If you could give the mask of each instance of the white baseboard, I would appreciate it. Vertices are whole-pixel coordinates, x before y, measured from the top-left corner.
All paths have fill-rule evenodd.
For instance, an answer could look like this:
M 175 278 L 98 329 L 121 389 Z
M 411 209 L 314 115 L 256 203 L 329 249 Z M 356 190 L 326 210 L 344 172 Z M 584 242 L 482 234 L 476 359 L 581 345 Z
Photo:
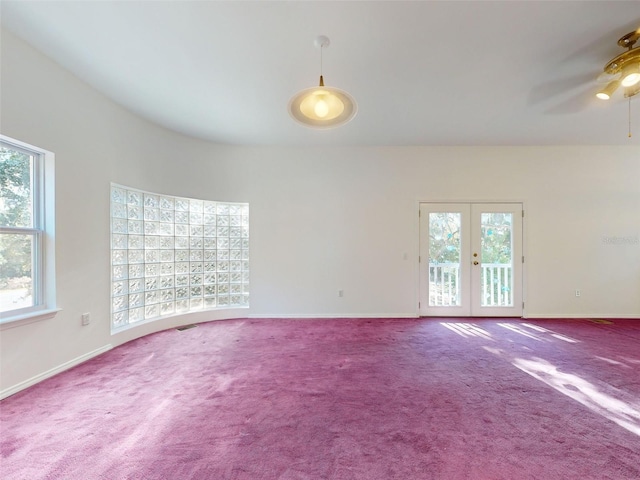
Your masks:
M 13 386 L 0 391 L 0 400 L 10 396 L 55 375 L 71 368 L 112 349 L 112 345 L 109 344 L 102 347 L 75 358 L 49 370 L 17 384 Z
M 636 319 L 640 320 L 640 315 L 634 314 L 615 314 L 611 313 L 607 314 L 596 314 L 592 313 L 576 314 L 552 314 L 528 313 L 526 318 L 529 319 L 543 318 L 558 319 L 564 319 L 562 318 L 572 319 Z
M 355 314 L 351 313 L 349 314 L 252 314 L 247 317 L 249 318 L 262 319 L 273 318 L 284 319 L 288 318 L 293 319 L 312 319 L 316 318 L 321 319 L 361 318 L 385 319 L 406 318 L 418 318 L 419 316 L 415 313 L 396 313 L 392 314 L 388 313 L 372 314 Z
M 420 315 L 413 313 L 398 313 L 392 314 L 386 313 L 384 314 L 250 314 L 246 318 L 255 319 L 266 319 L 270 318 L 279 319 L 312 319 L 316 318 L 321 319 L 358 318 L 372 318 L 377 319 L 400 318 L 420 318 Z M 570 314 L 527 313 L 522 319 L 546 319 L 544 318 L 553 319 L 614 319 L 618 318 L 623 319 L 640 319 L 640 315 L 630 314 Z M 446 317 L 436 317 L 440 319 Z

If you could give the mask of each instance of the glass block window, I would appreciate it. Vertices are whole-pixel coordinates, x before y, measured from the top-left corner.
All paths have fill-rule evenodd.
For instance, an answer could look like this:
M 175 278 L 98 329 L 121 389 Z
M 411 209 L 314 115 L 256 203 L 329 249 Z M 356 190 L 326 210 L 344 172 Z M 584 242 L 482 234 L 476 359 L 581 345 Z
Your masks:
M 111 189 L 111 266 L 112 330 L 119 330 L 129 326 L 167 316 L 206 309 L 247 307 L 249 303 L 249 205 L 175 197 L 147 192 L 112 184 Z

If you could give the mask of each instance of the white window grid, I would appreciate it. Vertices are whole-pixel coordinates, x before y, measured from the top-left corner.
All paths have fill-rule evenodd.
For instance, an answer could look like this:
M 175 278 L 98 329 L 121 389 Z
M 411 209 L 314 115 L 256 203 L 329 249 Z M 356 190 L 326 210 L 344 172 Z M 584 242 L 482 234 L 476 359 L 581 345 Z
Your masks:
M 249 205 L 245 203 L 233 203 L 201 200 L 153 193 L 119 185 L 111 184 L 111 308 L 112 330 L 120 330 L 134 325 L 168 316 L 201 310 L 249 307 Z

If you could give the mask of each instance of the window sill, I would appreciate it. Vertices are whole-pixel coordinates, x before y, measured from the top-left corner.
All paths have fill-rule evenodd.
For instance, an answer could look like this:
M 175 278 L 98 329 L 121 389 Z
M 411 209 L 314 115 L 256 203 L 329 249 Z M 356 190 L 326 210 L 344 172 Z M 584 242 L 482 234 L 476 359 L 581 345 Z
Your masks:
M 4 330 L 29 324 L 55 317 L 58 312 L 62 310 L 61 308 L 54 308 L 52 309 L 40 310 L 13 316 L 0 319 L 0 330 Z

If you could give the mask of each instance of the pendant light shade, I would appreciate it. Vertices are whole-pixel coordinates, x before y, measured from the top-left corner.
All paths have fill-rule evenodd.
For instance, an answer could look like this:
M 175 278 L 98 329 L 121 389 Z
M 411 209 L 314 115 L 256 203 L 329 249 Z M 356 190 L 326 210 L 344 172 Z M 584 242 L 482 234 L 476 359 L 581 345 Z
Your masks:
M 355 101 L 351 95 L 344 91 L 336 88 L 323 86 L 322 77 L 319 87 L 312 87 L 299 92 L 289 101 L 289 112 L 294 119 L 305 126 L 316 128 L 333 128 L 344 124 L 351 120 L 357 112 L 357 106 Z
M 293 96 L 289 102 L 288 109 L 291 116 L 298 122 L 305 126 L 317 129 L 325 129 L 337 127 L 346 123 L 353 119 L 357 112 L 357 105 L 353 97 L 345 91 L 332 87 L 324 86 L 324 78 L 321 73 L 318 87 L 306 88 Z M 323 35 L 315 39 L 315 44 L 321 51 L 321 72 L 322 74 L 322 48 L 329 46 L 329 39 Z

